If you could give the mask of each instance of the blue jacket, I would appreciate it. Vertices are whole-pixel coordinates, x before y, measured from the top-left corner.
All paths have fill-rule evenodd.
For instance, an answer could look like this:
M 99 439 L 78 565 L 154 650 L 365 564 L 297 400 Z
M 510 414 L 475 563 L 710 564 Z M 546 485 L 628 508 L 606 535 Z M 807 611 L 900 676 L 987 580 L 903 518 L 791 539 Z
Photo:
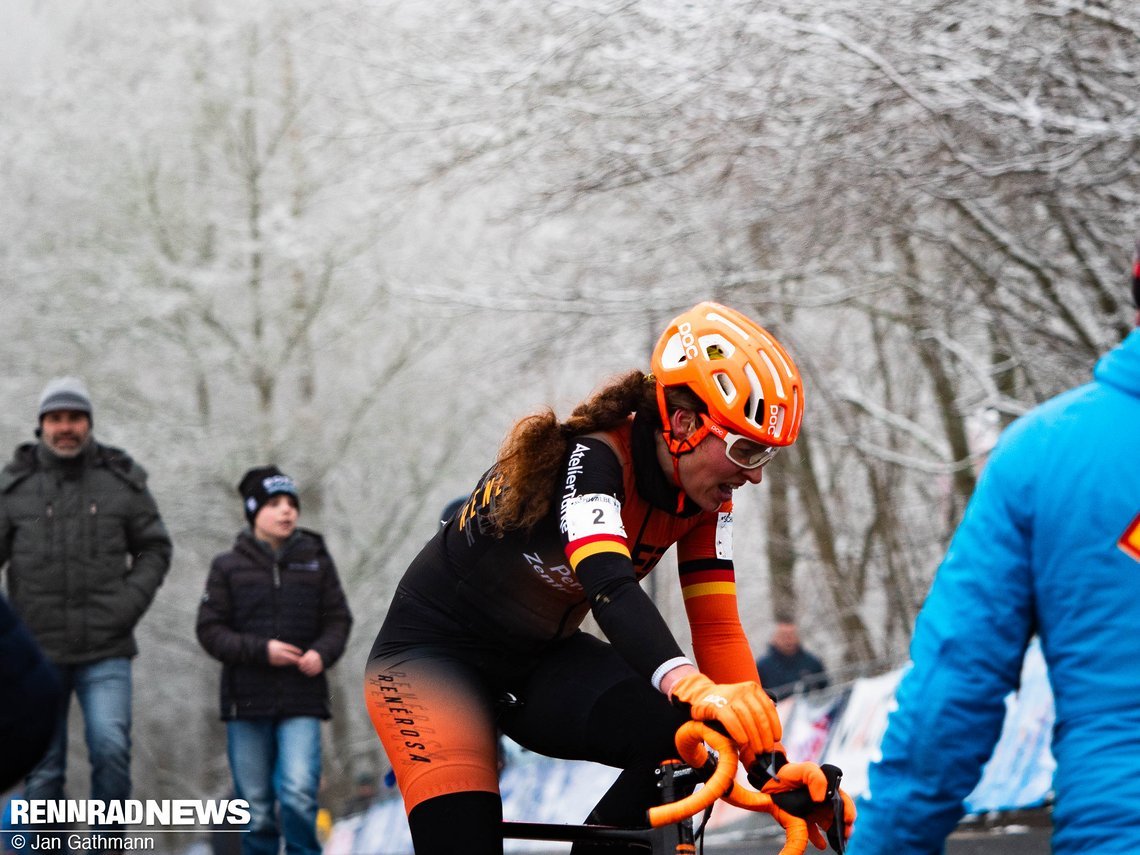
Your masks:
M 1052 749 L 1058 765 L 1054 778 L 1054 852 L 1140 852 L 1140 329 L 1097 362 L 1093 382 L 1059 395 L 1016 421 L 1004 432 L 985 468 L 916 623 L 911 650 L 912 665 L 897 691 L 898 709 L 890 716 L 879 762 L 869 772 L 870 799 L 861 804 L 850 855 L 940 853 L 999 736 L 1005 711 L 1003 697 L 1017 687 L 1024 650 L 1034 633 L 1039 633 L 1057 709 Z
M 828 684 L 825 667 L 818 658 L 801 647 L 791 656 L 786 655 L 770 644 L 767 653 L 756 661 L 757 668 L 762 687 L 782 700 L 798 691 L 808 691 L 825 688 Z

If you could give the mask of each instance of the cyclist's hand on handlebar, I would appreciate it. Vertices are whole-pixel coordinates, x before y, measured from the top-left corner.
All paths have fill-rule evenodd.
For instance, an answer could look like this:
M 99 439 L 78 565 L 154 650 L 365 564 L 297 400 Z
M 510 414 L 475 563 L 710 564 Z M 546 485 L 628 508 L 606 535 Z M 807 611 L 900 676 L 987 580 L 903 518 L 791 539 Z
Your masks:
M 853 801 L 847 793 L 839 787 L 837 780 L 832 801 L 832 809 L 829 813 L 823 809 L 817 812 L 809 822 L 815 821 L 827 834 L 827 838 L 833 849 L 840 853 L 844 852 L 847 840 L 851 837 L 856 816 L 856 809 Z M 823 769 L 827 771 L 835 768 L 824 764 Z
M 845 791 L 840 788 L 837 793 L 838 804 L 828 816 L 829 821 L 826 823 L 815 820 L 826 831 L 828 840 L 837 852 L 844 852 L 847 840 L 851 837 L 856 816 L 856 809 L 853 801 Z
M 740 749 L 739 756 L 742 767 L 746 770 L 748 779 L 754 788 L 759 790 L 788 763 L 785 749 L 782 743 L 777 741 L 770 752 L 756 753 L 746 746 Z
M 753 755 L 773 751 L 783 733 L 775 705 L 757 682 L 717 684 L 701 673 L 692 673 L 678 680 L 672 687 L 671 694 L 676 701 L 688 705 L 692 719 L 719 722 L 738 745 L 746 747 Z
M 777 764 L 777 777 L 771 778 L 753 764 L 749 774 L 749 781 L 763 792 L 771 795 L 774 803 L 782 810 L 807 821 L 810 839 L 817 848 L 825 849 L 828 841 L 837 852 L 843 852 L 846 840 L 851 836 L 856 812 L 853 800 L 838 786 L 843 772 L 831 764 L 819 766 L 812 762 Z

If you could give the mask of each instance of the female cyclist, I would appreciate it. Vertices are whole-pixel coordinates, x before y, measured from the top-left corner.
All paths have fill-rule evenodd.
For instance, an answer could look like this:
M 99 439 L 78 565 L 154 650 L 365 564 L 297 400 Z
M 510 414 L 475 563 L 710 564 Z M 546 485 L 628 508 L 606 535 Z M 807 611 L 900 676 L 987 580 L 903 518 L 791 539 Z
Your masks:
M 645 810 L 657 802 L 651 770 L 674 753 L 673 733 L 688 718 L 718 719 L 748 754 L 777 750 L 782 729 L 774 706 L 760 686 L 754 659 L 737 614 L 732 556 L 732 492 L 761 479 L 763 465 L 797 438 L 804 404 L 802 383 L 792 359 L 771 335 L 736 310 L 703 302 L 672 321 L 654 348 L 651 377 L 636 370 L 603 387 L 561 423 L 550 410 L 524 418 L 510 430 L 497 459 L 465 503 L 415 558 L 399 585 L 368 660 L 365 699 L 403 795 L 417 855 L 502 853 L 502 808 L 497 779 L 496 727 L 532 751 L 555 757 L 595 761 L 624 770 L 588 817 L 599 824 L 645 825 Z M 640 582 L 674 543 L 696 662 L 688 660 Z M 593 614 L 608 643 L 578 629 L 587 612 Z M 508 692 L 523 700 L 507 709 L 496 702 Z

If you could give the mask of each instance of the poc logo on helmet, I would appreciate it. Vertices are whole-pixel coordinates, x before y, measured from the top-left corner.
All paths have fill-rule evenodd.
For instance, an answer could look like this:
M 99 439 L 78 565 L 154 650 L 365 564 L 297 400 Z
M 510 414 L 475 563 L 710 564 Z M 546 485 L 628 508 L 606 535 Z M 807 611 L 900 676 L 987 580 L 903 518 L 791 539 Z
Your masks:
M 678 331 L 681 337 L 681 341 L 688 358 L 696 358 L 699 354 L 696 346 L 691 324 L 687 321 L 681 323 L 678 327 Z
M 779 436 L 778 426 L 780 419 L 781 408 L 776 404 L 770 405 L 768 422 L 767 427 L 767 433 L 773 436 Z

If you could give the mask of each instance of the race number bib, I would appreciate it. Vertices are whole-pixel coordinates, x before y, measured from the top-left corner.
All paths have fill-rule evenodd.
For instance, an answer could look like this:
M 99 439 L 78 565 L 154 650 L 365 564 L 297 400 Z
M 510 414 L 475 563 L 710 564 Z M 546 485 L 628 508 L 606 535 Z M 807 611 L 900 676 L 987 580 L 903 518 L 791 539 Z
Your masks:
M 583 538 L 604 535 L 626 539 L 626 534 L 621 515 L 621 504 L 615 497 L 605 494 L 586 494 L 570 499 L 566 504 L 564 514 L 568 541 L 573 542 Z
M 732 540 L 732 513 L 720 512 L 718 516 L 715 540 L 716 559 L 731 561 L 733 557 Z

